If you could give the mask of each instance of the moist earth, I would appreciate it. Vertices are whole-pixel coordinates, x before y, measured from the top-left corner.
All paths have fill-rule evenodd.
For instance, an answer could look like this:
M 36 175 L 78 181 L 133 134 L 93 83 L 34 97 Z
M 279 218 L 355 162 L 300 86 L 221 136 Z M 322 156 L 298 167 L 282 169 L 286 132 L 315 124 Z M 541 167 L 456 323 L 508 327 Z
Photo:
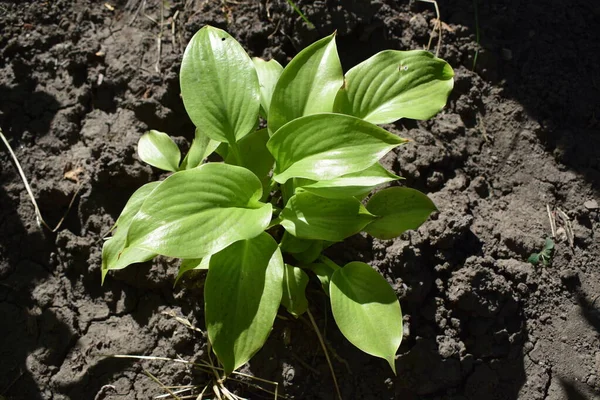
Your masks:
M 332 248 L 328 255 L 340 263 L 361 259 L 376 268 L 393 286 L 403 307 L 405 336 L 397 357 L 397 375 L 380 359 L 363 354 L 342 338 L 315 281 L 308 286 L 311 309 L 328 347 L 344 399 L 546 400 L 600 399 L 600 126 L 598 119 L 600 45 L 595 34 L 600 8 L 594 1 L 440 1 L 442 35 L 439 53 L 456 71 L 455 88 L 445 109 L 429 122 L 403 120 L 386 128 L 412 141 L 386 156 L 385 165 L 432 198 L 439 209 L 421 228 L 389 242 L 358 235 Z M 136 142 L 149 127 L 169 133 L 185 151 L 194 131 L 181 103 L 178 74 L 183 48 L 194 33 L 206 23 L 228 30 L 252 55 L 285 63 L 312 41 L 337 31 L 338 50 L 345 70 L 383 49 L 413 49 L 427 47 L 436 19 L 434 4 L 416 1 L 295 1 L 314 27 L 308 26 L 284 0 L 238 1 L 183 0 L 59 1 L 0 1 L 0 125 L 16 153 L 46 221 L 53 227 L 66 212 L 66 218 L 56 233 L 38 226 L 33 207 L 7 151 L 0 154 L 0 399 L 146 399 L 166 393 L 164 386 L 197 385 L 196 396 L 212 375 L 179 363 L 108 358 L 116 354 L 133 354 L 207 362 L 210 358 L 203 325 L 202 276 L 191 276 L 173 288 L 177 264 L 165 258 L 112 273 L 100 286 L 101 244 L 134 189 L 162 175 L 137 159 Z M 337 395 L 320 343 L 306 319 L 295 320 L 282 311 L 266 345 L 241 371 L 277 383 L 279 396 L 296 399 L 334 399 Z M 230 390 L 246 398 L 274 398 L 254 385 L 273 391 L 274 385 L 244 378 L 226 383 Z M 548 266 L 526 262 L 553 234 L 549 217 L 556 220 L 554 256 Z M 175 316 L 187 320 L 200 331 L 187 328 Z M 430 50 L 436 50 L 439 34 L 434 34 Z

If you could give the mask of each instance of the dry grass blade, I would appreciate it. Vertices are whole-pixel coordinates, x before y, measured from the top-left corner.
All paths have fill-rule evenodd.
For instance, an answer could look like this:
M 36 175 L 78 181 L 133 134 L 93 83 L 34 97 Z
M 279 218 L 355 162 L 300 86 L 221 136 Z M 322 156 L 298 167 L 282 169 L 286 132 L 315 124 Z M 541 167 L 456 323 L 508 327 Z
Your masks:
M 328 353 L 327 348 L 316 323 L 309 309 L 307 309 L 307 313 L 309 317 L 311 323 L 317 335 L 319 341 L 324 352 L 329 368 L 331 372 L 334 383 L 337 395 L 339 400 L 342 400 L 341 392 L 340 392 L 336 377 L 335 372 Z
M 417 0 L 419 1 L 429 3 L 434 5 L 436 13 L 437 18 L 434 24 L 434 26 L 431 32 L 428 44 L 426 49 L 428 50 L 430 49 L 434 34 L 437 29 L 438 37 L 438 43 L 437 43 L 435 56 L 438 57 L 441 48 L 442 40 L 442 26 L 441 17 L 438 5 L 436 0 Z
M 143 369 L 143 372 L 163 389 L 169 393 L 173 398 L 177 400 L 181 400 L 182 399 L 178 396 L 167 387 L 157 378 L 148 371 L 145 369 Z

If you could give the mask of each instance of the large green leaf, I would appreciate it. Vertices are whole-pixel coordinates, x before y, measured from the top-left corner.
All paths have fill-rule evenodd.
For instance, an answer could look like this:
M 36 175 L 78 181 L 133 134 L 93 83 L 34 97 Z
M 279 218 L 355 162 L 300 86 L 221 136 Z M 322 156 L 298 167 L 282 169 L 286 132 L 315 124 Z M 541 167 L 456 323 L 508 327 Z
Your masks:
M 252 60 L 256 69 L 260 86 L 260 95 L 262 112 L 264 117 L 267 118 L 269 111 L 272 95 L 276 84 L 284 68 L 275 60 L 266 61 L 255 56 Z
M 303 191 L 307 191 L 320 196 L 330 198 L 335 198 L 360 197 L 370 192 L 379 185 L 396 180 L 401 178 L 388 171 L 378 163 L 362 171 L 349 174 L 330 180 L 320 181 L 309 183 L 301 186 L 296 189 L 296 193 Z
M 178 170 L 181 157 L 181 154 L 179 148 L 167 134 L 155 130 L 151 130 L 142 135 L 138 142 L 138 155 L 141 160 L 157 168 L 168 171 L 174 172 Z
M 199 129 L 196 127 L 195 133 L 195 137 L 189 150 L 180 167 L 181 170 L 195 168 L 200 165 L 210 155 L 214 152 L 221 142 L 211 139 Z
M 257 73 L 251 59 L 238 42 L 223 30 L 206 25 L 196 33 L 188 44 L 183 57 L 180 74 L 180 83 L 184 105 L 193 123 L 212 139 L 224 142 L 233 143 L 253 130 L 258 118 L 260 103 L 260 93 Z
M 329 287 L 332 311 L 337 325 L 345 337 L 354 345 L 361 350 L 371 355 L 386 359 L 395 374 L 395 355 L 401 343 L 403 331 L 402 315 L 400 305 L 394 291 L 385 279 L 367 264 L 360 262 L 351 262 L 333 273 Z
M 280 224 L 290 233 L 299 238 L 332 241 L 341 241 L 348 237 L 361 231 L 374 218 L 356 198 L 332 199 L 323 198 L 308 192 L 295 194 L 288 202 L 280 214 L 281 220 Z
M 231 151 L 227 150 L 223 151 L 221 155 L 225 154 L 225 162 L 232 164 L 240 162 L 242 166 L 253 172 L 265 184 L 268 180 L 267 178 L 274 165 L 274 158 L 268 150 L 266 146 L 269 136 L 266 129 L 260 129 L 244 137 L 238 142 L 239 154 L 238 156 L 239 160 L 234 157 Z
M 109 270 L 122 269 L 133 263 L 145 262 L 155 257 L 157 253 L 137 248 L 126 248 L 127 234 L 132 221 L 146 199 L 150 194 L 161 182 L 152 182 L 144 185 L 134 192 L 126 204 L 115 224 L 113 236 L 103 243 L 102 254 L 102 274 L 101 278 L 103 283 Z
M 454 73 L 450 65 L 426 51 L 405 51 L 387 50 L 376 54 L 348 71 L 345 78 L 345 83 L 336 96 L 334 111 L 355 116 L 376 124 L 390 123 L 404 117 L 422 120 L 431 118 L 443 108 L 452 89 Z
M 392 149 L 407 141 L 398 137 L 377 126 L 360 119 L 348 115 L 328 113 L 322 113 L 299 118 L 292 121 L 281 128 L 271 138 L 267 144 L 268 149 L 273 155 L 276 161 L 276 165 L 274 179 L 281 184 L 294 177 L 306 178 L 317 181 L 333 179 L 348 174 L 365 170 L 370 167 Z
M 211 257 L 209 270 L 205 285 L 205 316 L 209 339 L 215 352 L 228 374 L 245 363 L 262 347 L 270 332 L 282 298 L 284 266 L 281 253 L 274 239 L 265 232 L 255 238 L 234 243 Z
M 208 163 L 194 169 L 177 172 L 169 177 L 156 188 L 146 200 L 132 222 L 128 234 L 128 245 L 171 257 L 184 258 L 201 258 L 214 253 L 239 240 L 249 239 L 257 236 L 269 225 L 273 206 L 259 202 L 262 195 L 262 188 L 259 179 L 251 172 L 241 167 L 218 163 Z
M 283 292 L 281 304 L 285 307 L 290 314 L 297 318 L 307 310 L 308 306 L 308 301 L 306 297 L 305 292 L 309 279 L 307 274 L 300 268 L 291 265 L 285 264 L 285 269 L 283 281 Z
M 382 190 L 371 197 L 366 206 L 371 213 L 377 216 L 375 220 L 365 227 L 364 231 L 375 237 L 381 239 L 391 239 L 397 237 L 407 230 L 416 229 L 424 222 L 425 222 L 431 213 L 438 210 L 433 202 L 424 194 L 414 189 L 403 187 L 393 187 Z
M 335 40 L 335 33 L 308 46 L 292 59 L 283 71 L 275 87 L 272 97 L 268 117 L 268 127 L 270 134 L 274 134 L 277 130 L 287 123 L 299 117 L 322 112 L 332 112 L 336 94 L 343 83 L 343 72 L 337 52 Z

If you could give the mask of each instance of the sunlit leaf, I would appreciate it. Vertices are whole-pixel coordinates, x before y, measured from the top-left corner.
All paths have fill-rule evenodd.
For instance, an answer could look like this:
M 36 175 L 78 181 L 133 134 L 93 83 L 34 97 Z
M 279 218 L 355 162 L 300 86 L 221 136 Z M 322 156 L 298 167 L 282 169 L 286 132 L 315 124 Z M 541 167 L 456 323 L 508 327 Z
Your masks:
M 318 41 L 307 47 L 294 57 L 290 63 L 284 69 L 276 85 L 272 96 L 268 119 L 268 127 L 270 134 L 274 134 L 280 127 L 297 118 L 312 114 L 332 111 L 336 94 L 343 83 L 343 74 L 335 42 L 335 33 Z
M 365 227 L 364 231 L 375 237 L 381 239 L 391 239 L 396 237 L 408 230 L 416 229 L 424 222 L 425 222 L 431 213 L 437 210 L 433 202 L 424 194 L 414 189 L 402 187 L 391 187 L 383 190 L 373 195 L 366 205 L 367 209 L 373 214 L 377 216 L 375 220 Z
M 226 152 L 225 160 L 227 163 L 234 164 L 239 161 L 241 165 L 254 173 L 264 184 L 267 177 L 272 169 L 274 164 L 274 158 L 268 150 L 266 144 L 269 139 L 268 133 L 266 129 L 262 129 L 251 133 L 243 138 L 238 142 L 239 154 L 240 160 L 236 160 L 230 151 Z
M 138 155 L 140 159 L 148 164 L 160 169 L 174 172 L 178 170 L 181 157 L 179 148 L 167 134 L 155 130 L 151 130 L 142 135 L 138 142 Z
M 132 222 L 128 234 L 128 245 L 171 257 L 184 258 L 201 258 L 214 253 L 239 240 L 249 239 L 257 236 L 269 225 L 273 206 L 259 202 L 262 195 L 262 188 L 259 179 L 251 172 L 244 168 L 220 163 L 208 163 L 194 169 L 178 172 L 170 176 L 157 187 L 146 200 Z
M 453 71 L 449 64 L 426 51 L 406 51 L 386 50 L 377 54 L 354 67 L 346 73 L 344 85 L 336 96 L 334 111 L 355 116 L 376 124 L 391 123 L 403 117 L 422 120 L 431 118 L 445 106 L 449 94 L 453 87 Z
M 276 161 L 274 180 L 280 183 L 284 183 L 291 178 L 297 177 L 311 179 L 317 181 L 334 179 L 347 174 L 362 171 L 370 167 L 392 149 L 407 141 L 394 135 L 375 125 L 351 116 L 339 114 L 324 113 L 312 115 L 296 119 L 283 127 L 268 141 L 267 146 Z
M 320 197 L 310 193 L 305 192 L 294 195 L 288 202 L 280 215 L 282 219 L 280 223 L 287 231 L 298 238 L 334 241 L 340 241 L 361 231 L 374 218 L 357 199 L 352 198 L 342 199 L 329 199 Z
M 298 317 L 304 313 L 308 307 L 308 303 L 305 292 L 309 279 L 306 273 L 300 268 L 291 265 L 285 264 L 285 269 L 283 283 L 283 292 L 281 304 L 286 308 L 289 313 L 296 317 Z
M 211 256 L 209 272 L 205 284 L 205 316 L 209 339 L 214 351 L 228 374 L 245 363 L 262 347 L 270 332 L 282 298 L 284 266 L 281 253 L 274 239 L 265 232 L 255 238 L 237 242 Z
M 210 155 L 214 152 L 221 142 L 211 139 L 196 127 L 195 133 L 195 137 L 189 150 L 180 167 L 181 170 L 195 168 L 200 165 Z
M 395 373 L 395 355 L 401 343 L 403 328 L 401 308 L 394 291 L 385 279 L 367 264 L 360 262 L 351 262 L 333 273 L 329 287 L 333 315 L 337 325 L 344 336 L 354 345 L 361 350 L 371 355 L 385 359 Z
M 275 60 L 266 61 L 260 58 L 254 57 L 252 60 L 256 69 L 260 86 L 260 91 L 261 107 L 263 112 L 263 116 L 267 118 L 273 92 L 276 84 L 284 68 Z
M 180 84 L 185 108 L 193 123 L 212 139 L 222 142 L 233 143 L 253 130 L 257 122 L 260 104 L 260 92 L 257 74 L 252 61 L 240 44 L 225 31 L 211 26 L 205 26 L 196 33 L 188 44 L 184 53 L 180 73 Z

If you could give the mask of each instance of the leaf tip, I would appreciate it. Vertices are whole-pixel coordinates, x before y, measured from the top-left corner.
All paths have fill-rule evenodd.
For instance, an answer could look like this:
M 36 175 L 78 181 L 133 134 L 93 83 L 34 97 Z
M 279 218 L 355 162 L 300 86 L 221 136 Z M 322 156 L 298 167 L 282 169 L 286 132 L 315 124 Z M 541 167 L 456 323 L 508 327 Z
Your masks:
M 396 366 L 395 361 L 395 355 L 390 356 L 392 357 L 386 358 L 386 360 L 390 366 L 395 376 L 397 376 Z

